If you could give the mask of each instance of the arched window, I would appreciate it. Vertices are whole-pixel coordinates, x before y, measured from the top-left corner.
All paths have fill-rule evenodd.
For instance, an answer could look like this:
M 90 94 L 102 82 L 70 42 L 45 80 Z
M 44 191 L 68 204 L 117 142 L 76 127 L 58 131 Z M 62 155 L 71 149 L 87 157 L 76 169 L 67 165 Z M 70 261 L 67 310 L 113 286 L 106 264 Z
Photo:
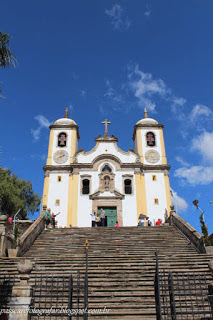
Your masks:
M 125 194 L 132 194 L 132 180 L 130 179 L 125 179 L 124 182 L 125 190 Z
M 58 136 L 58 146 L 61 147 L 66 147 L 67 138 L 67 134 L 63 132 L 61 132 Z
M 111 173 L 112 171 L 112 170 L 107 163 L 103 168 L 102 171 L 103 173 L 107 172 Z
M 89 194 L 90 190 L 90 180 L 89 179 L 85 179 L 83 180 L 82 181 L 82 194 Z
M 155 147 L 155 136 L 153 132 L 148 132 L 146 135 L 147 146 L 153 147 L 154 145 Z

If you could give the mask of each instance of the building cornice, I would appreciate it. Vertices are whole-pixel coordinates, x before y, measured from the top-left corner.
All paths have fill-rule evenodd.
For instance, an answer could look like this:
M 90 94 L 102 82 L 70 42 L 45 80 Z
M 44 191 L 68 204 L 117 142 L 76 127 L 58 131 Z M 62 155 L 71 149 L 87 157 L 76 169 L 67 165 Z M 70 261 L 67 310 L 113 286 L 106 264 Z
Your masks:
M 76 129 L 77 131 L 77 136 L 79 140 L 80 138 L 79 131 L 79 127 L 77 125 L 73 124 L 68 125 L 64 125 L 52 124 L 54 125 L 50 125 L 49 127 L 50 131 L 52 129 Z
M 167 170 L 169 171 L 171 167 L 170 165 L 166 164 L 152 165 L 148 165 L 144 164 L 137 162 L 139 163 L 123 163 L 120 165 L 121 169 L 132 169 L 139 168 L 141 172 L 152 171 L 157 171 L 155 170 L 162 171 Z M 93 164 L 89 163 L 73 163 L 69 165 L 45 165 L 43 168 L 43 169 L 46 173 L 47 170 L 52 171 L 64 171 L 72 173 L 73 171 L 73 169 L 93 169 Z

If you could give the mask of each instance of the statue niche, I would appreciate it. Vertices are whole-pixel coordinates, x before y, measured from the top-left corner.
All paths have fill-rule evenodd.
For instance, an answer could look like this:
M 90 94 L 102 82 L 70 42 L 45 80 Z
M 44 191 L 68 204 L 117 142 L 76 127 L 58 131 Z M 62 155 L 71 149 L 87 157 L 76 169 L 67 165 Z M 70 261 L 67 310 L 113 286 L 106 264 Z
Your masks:
M 114 173 L 113 175 L 112 170 L 109 165 L 106 164 L 103 168 L 100 174 L 99 175 L 99 188 L 100 190 L 104 190 L 109 191 L 109 190 L 114 189 Z

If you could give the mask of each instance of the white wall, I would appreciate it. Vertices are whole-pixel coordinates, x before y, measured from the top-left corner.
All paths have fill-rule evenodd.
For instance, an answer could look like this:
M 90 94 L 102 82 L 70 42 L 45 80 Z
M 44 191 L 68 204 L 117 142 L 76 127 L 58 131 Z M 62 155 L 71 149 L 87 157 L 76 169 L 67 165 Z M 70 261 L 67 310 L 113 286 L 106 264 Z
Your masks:
M 91 163 L 97 156 L 106 154 L 113 154 L 113 155 L 118 157 L 123 163 L 135 163 L 137 158 L 137 157 L 134 153 L 130 152 L 125 152 L 119 149 L 118 148 L 116 143 L 110 142 L 106 143 L 104 142 L 100 142 L 102 143 L 97 143 L 96 147 L 93 150 L 93 152 L 89 151 L 89 152 L 80 153 L 77 155 L 77 159 L 79 163 Z
M 87 171 L 81 170 L 79 174 L 80 181 L 79 182 L 79 188 L 78 193 L 79 191 L 78 204 L 78 227 L 82 227 L 91 226 L 91 218 L 90 214 L 92 213 L 92 201 L 88 195 L 81 195 L 81 182 L 82 176 L 87 175 L 91 176 L 91 189 L 90 193 L 93 193 L 98 190 L 99 186 L 99 175 L 100 171 L 104 164 L 108 164 L 110 165 L 115 175 L 115 189 L 119 191 L 120 193 L 124 194 L 123 185 L 123 175 L 128 174 L 133 175 L 133 195 L 126 195 L 122 201 L 122 208 L 123 220 L 124 226 L 133 226 L 137 225 L 137 218 L 136 195 L 136 191 L 134 174 L 134 170 L 132 169 L 127 170 L 123 171 L 115 171 L 115 167 L 111 163 L 110 161 L 106 161 L 105 163 L 101 163 L 97 171 Z M 112 193 L 108 192 L 104 192 L 103 196 L 112 196 Z
M 60 213 L 56 218 L 59 227 L 65 227 L 67 223 L 67 215 L 68 195 L 69 174 L 70 173 L 51 173 L 50 171 L 49 182 L 48 205 L 48 208 L 50 208 L 52 214 L 52 212 L 57 213 L 60 211 Z M 55 202 L 56 198 L 60 200 L 60 206 L 55 206 Z M 57 182 L 58 175 L 59 176 L 61 176 L 62 180 L 61 182 Z
M 164 173 L 156 172 L 152 171 L 154 172 L 144 174 L 145 178 L 146 193 L 147 203 L 147 214 L 152 222 L 153 222 L 154 219 L 156 223 L 159 217 L 164 222 L 164 218 L 165 208 L 167 208 L 166 195 L 164 177 Z M 158 198 L 159 202 L 158 206 L 154 204 L 154 199 Z M 152 175 L 156 175 L 157 181 L 152 181 Z

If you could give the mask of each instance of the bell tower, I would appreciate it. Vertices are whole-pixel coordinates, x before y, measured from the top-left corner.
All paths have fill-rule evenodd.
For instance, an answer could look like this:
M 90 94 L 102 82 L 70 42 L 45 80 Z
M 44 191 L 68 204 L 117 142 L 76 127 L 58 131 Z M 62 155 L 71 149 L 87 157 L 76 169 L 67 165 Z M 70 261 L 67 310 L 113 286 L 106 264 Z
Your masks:
M 54 213 L 61 212 L 58 217 L 59 225 L 61 224 L 62 226 L 67 225 L 68 215 L 69 199 L 68 195 L 68 191 L 70 187 L 70 175 L 72 172 L 71 165 L 74 161 L 74 156 L 78 149 L 79 132 L 78 127 L 75 121 L 69 118 L 68 113 L 68 107 L 66 107 L 64 118 L 61 118 L 55 121 L 55 123 L 49 127 L 50 131 L 48 153 L 46 164 L 44 167 L 44 172 L 45 172 L 43 193 L 42 204 L 43 209 L 47 208 L 51 208 Z
M 134 150 L 139 154 L 142 167 L 140 172 L 136 173 L 137 191 L 137 199 L 138 215 L 143 214 L 155 220 L 159 218 L 164 220 L 164 212 L 170 213 L 171 198 L 169 178 L 169 171 L 170 167 L 167 163 L 163 133 L 164 126 L 153 119 L 148 117 L 146 106 L 144 109 L 144 118 L 138 121 L 135 126 L 133 134 Z

